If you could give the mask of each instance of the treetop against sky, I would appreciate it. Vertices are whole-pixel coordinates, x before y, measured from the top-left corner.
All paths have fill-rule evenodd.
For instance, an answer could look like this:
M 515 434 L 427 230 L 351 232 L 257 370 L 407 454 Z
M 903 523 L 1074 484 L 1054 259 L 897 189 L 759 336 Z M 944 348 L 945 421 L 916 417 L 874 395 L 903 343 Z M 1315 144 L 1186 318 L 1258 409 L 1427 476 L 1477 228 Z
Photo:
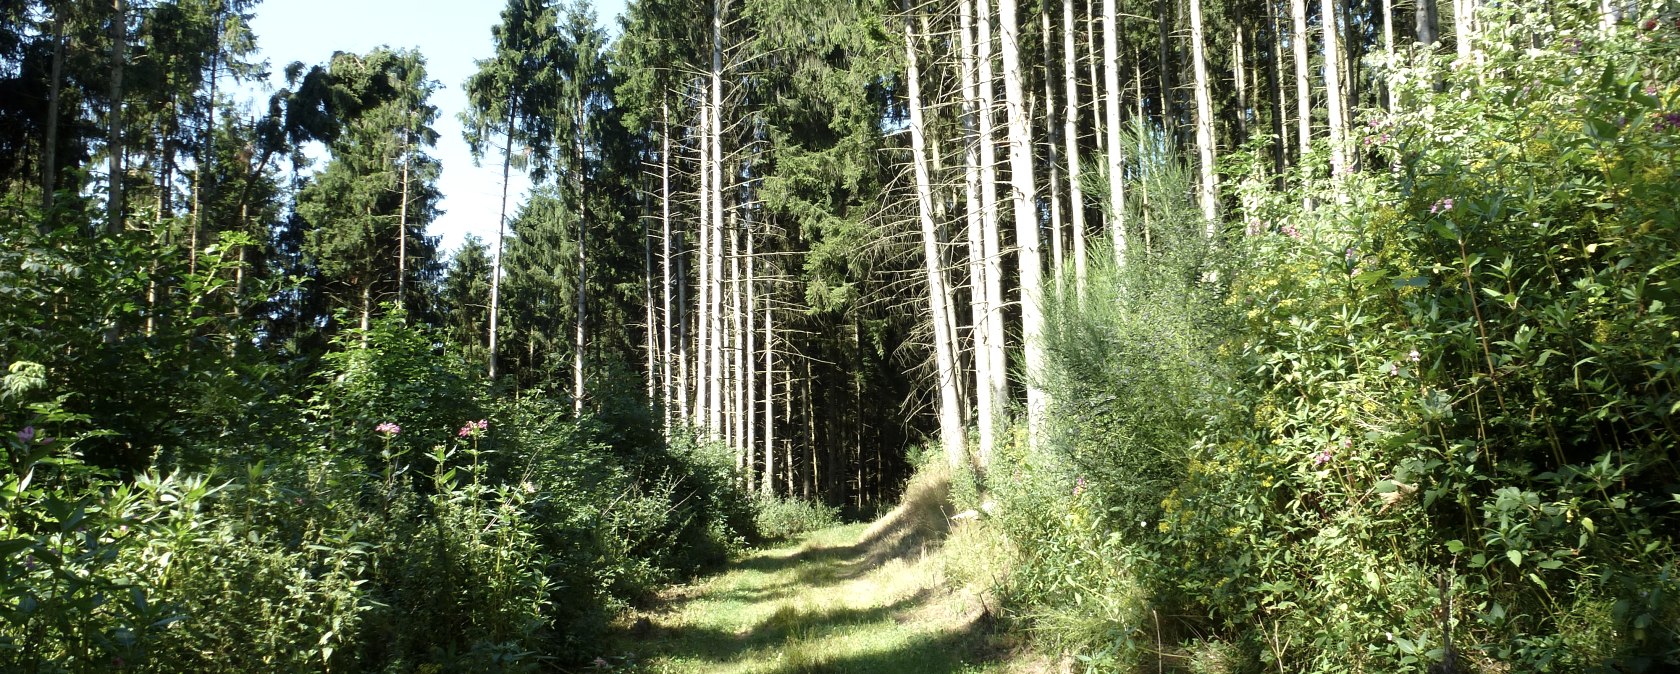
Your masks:
M 435 153 L 443 168 L 438 188 L 442 193 L 441 214 L 428 232 L 442 237 L 441 250 L 455 250 L 467 233 L 489 240 L 494 238 L 501 191 L 500 164 L 494 161 L 475 167 L 456 115 L 467 107 L 462 83 L 477 69 L 473 61 L 492 55 L 491 27 L 497 23 L 505 3 L 393 0 L 273 0 L 257 5 L 253 22 L 261 57 L 271 65 L 268 87 L 284 86 L 284 66 L 297 60 L 309 65 L 325 63 L 335 51 L 365 53 L 378 45 L 416 49 L 425 56 L 428 74 L 443 85 L 433 99 L 441 113 L 435 125 L 440 137 Z M 593 0 L 597 21 L 615 36 L 627 0 Z M 529 188 L 529 182 L 516 174 L 509 193 L 519 195 Z M 249 93 L 253 101 L 266 100 L 266 94 Z M 319 150 L 311 156 L 324 157 Z

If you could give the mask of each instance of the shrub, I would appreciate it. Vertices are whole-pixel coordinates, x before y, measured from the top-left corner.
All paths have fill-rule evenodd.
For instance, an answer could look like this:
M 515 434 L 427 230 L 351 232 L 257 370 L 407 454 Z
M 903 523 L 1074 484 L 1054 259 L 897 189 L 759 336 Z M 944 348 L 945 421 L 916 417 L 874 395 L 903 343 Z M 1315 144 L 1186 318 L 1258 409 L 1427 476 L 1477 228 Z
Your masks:
M 839 509 L 806 499 L 760 495 L 754 501 L 756 527 L 759 535 L 767 539 L 781 539 L 838 525 L 840 521 Z

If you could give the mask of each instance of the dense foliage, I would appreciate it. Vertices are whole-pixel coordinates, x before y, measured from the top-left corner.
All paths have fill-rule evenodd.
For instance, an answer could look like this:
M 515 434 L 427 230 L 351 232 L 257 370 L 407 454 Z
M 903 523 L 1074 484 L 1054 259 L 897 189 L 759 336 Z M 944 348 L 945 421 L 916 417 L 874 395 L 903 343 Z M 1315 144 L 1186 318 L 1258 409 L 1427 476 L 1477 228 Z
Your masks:
M 1162 659 L 1199 671 L 1663 671 L 1680 663 L 1680 591 L 1674 533 L 1680 530 L 1676 369 L 1680 352 L 1677 258 L 1676 42 L 1666 21 L 1606 34 L 1577 17 L 1499 9 L 1482 68 L 1425 56 L 1398 71 L 1395 112 L 1372 111 L 1360 139 L 1375 170 L 1276 192 L 1265 175 L 1246 175 L 1247 223 L 1226 257 L 1176 256 L 1108 274 L 1084 303 L 1065 301 L 1050 340 L 1061 432 L 1052 450 L 1013 450 L 1024 467 L 990 483 L 1005 499 L 1003 522 L 1024 558 L 1012 587 L 1041 633 L 1101 670 Z
M 199 380 L 233 380 L 238 390 L 208 392 L 200 405 L 165 399 L 168 430 L 150 463 L 123 475 L 103 467 L 102 451 L 133 445 L 101 424 L 103 391 L 62 376 L 72 368 L 40 335 L 96 352 L 109 335 L 99 315 L 110 310 L 100 293 L 61 293 L 49 320 L 7 322 L 31 332 L 10 340 L 2 417 L 9 428 L 1 520 L 0 661 L 8 671 L 299 671 L 350 670 L 518 671 L 597 656 L 595 639 L 618 608 L 671 579 L 714 564 L 752 532 L 752 506 L 732 486 L 726 464 L 697 450 L 667 449 L 642 410 L 579 419 L 542 397 L 493 398 L 464 361 L 439 352 L 440 335 L 391 312 L 368 329 L 344 332 L 313 382 L 276 393 L 249 393 L 284 373 L 236 346 L 207 345 L 182 369 L 113 369 L 110 385 L 190 392 Z M 9 278 L 12 293 L 50 293 L 71 278 L 107 288 L 131 287 L 140 268 L 74 266 L 86 255 L 112 257 L 109 243 L 77 237 L 37 238 L 32 223 L 8 222 L 6 256 L 33 275 Z M 184 359 L 189 349 L 136 330 L 123 330 L 109 348 Z M 183 271 L 183 301 L 192 305 L 205 280 Z M 221 409 L 242 394 L 255 401 L 236 410 Z

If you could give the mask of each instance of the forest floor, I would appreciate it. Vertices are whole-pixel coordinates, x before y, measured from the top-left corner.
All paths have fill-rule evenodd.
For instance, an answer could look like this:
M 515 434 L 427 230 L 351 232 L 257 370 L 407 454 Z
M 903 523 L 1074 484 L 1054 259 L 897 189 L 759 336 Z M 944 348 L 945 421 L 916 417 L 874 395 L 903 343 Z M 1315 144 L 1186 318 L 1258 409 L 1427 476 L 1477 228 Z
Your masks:
M 901 507 L 874 523 L 845 525 L 814 532 L 735 561 L 720 573 L 664 592 L 654 606 L 625 618 L 618 643 L 619 656 L 604 661 L 614 669 L 655 674 L 752 674 L 843 673 L 994 674 L 1054 671 L 1042 657 L 1029 655 L 996 627 L 995 600 L 946 582 L 943 543 L 948 530 L 943 487 L 912 486 Z

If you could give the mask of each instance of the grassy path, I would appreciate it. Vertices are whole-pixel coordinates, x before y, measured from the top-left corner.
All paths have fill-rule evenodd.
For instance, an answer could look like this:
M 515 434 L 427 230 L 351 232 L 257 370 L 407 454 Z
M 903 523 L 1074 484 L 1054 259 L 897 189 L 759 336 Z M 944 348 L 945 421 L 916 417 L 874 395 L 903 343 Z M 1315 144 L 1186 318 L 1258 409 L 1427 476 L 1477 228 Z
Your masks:
M 632 671 L 666 674 L 785 673 L 1002 673 L 1005 653 L 987 633 L 990 620 L 977 597 L 946 588 L 938 545 L 918 531 L 931 517 L 918 524 L 900 512 L 872 525 L 847 525 L 812 533 L 781 547 L 764 550 L 731 564 L 723 573 L 668 591 L 657 608 L 641 614 L 626 626 L 621 650 L 628 651 Z

